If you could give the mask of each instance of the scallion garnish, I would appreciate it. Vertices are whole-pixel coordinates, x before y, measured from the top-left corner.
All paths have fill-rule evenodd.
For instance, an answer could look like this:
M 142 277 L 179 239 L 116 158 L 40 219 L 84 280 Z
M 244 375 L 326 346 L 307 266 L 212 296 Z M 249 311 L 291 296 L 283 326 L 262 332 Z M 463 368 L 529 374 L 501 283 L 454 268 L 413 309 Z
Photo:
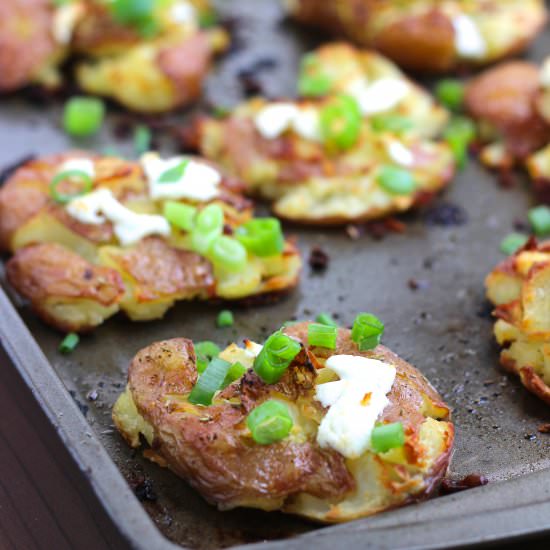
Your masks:
M 357 102 L 354 98 L 348 95 L 342 94 L 330 100 L 320 111 L 320 124 L 324 142 L 328 147 L 340 150 L 346 150 L 351 148 L 357 143 L 361 131 L 362 119 L 361 111 Z
M 211 360 L 219 355 L 221 351 L 219 347 L 213 342 L 209 341 L 202 341 L 194 344 L 194 348 L 196 357 L 196 368 L 199 373 L 205 372 L 204 371 Z
M 323 74 L 319 58 L 314 54 L 307 54 L 302 58 L 298 83 L 298 91 L 300 96 L 305 97 L 319 97 L 327 94 L 331 88 L 331 80 L 327 75 Z
M 190 161 L 186 159 L 183 160 L 175 166 L 169 169 L 162 173 L 158 181 L 160 183 L 175 183 L 179 181 L 183 176 L 188 165 Z
M 546 235 L 550 233 L 550 208 L 544 205 L 540 205 L 540 206 L 530 209 L 528 213 L 528 218 L 535 233 L 540 236 Z
M 223 209 L 218 204 L 210 204 L 200 211 L 196 217 L 195 224 L 191 236 L 192 246 L 194 250 L 203 255 L 207 253 L 214 240 L 218 238 L 223 233 L 224 215 Z
M 72 332 L 67 334 L 60 344 L 58 349 L 62 353 L 66 354 L 71 352 L 75 349 L 78 344 L 80 339 L 77 333 Z
M 527 235 L 520 233 L 512 232 L 505 237 L 501 242 L 500 247 L 501 252 L 507 255 L 511 255 L 515 253 L 526 244 L 529 238 Z
M 394 114 L 382 114 L 371 117 L 370 122 L 372 127 L 376 132 L 380 132 L 384 131 L 391 132 L 398 134 L 407 131 L 414 127 L 414 123 L 410 119 L 400 115 Z
M 218 269 L 229 272 L 240 272 L 246 265 L 248 256 L 245 247 L 237 240 L 228 236 L 223 235 L 214 239 L 207 252 L 207 257 L 214 265 Z
M 280 254 L 284 248 L 284 238 L 279 220 L 271 217 L 254 219 L 247 222 L 238 228 L 235 233 L 235 237 L 253 254 L 260 257 L 266 257 Z
M 408 170 L 398 167 L 390 165 L 385 165 L 381 167 L 377 176 L 377 181 L 384 190 L 390 194 L 395 195 L 409 195 L 415 191 L 416 185 L 413 175 Z
M 322 313 L 317 316 L 315 320 L 316 322 L 321 324 L 336 327 L 340 326 L 338 324 L 329 313 Z
M 367 313 L 361 313 L 356 316 L 352 329 L 352 340 L 357 344 L 360 351 L 366 351 L 374 348 L 379 344 L 384 331 L 384 324 L 374 315 Z
M 69 99 L 65 104 L 63 116 L 63 127 L 68 134 L 77 137 L 85 137 L 90 136 L 98 132 L 102 126 L 105 114 L 105 106 L 102 100 L 90 97 L 79 96 Z
M 134 148 L 136 155 L 140 156 L 149 150 L 151 146 L 152 136 L 151 131 L 146 125 L 140 124 L 135 128 L 133 140 Z
M 461 169 L 465 167 L 467 159 L 468 148 L 470 144 L 474 139 L 476 135 L 476 129 L 474 123 L 469 119 L 465 117 L 454 117 L 445 130 L 443 135 L 446 142 L 447 142 L 453 153 L 457 166 Z
M 266 445 L 271 444 L 286 438 L 289 434 L 293 426 L 293 421 L 287 406 L 279 401 L 273 400 L 268 400 L 258 406 L 250 412 L 247 418 L 247 425 L 255 442 L 259 444 Z
M 229 310 L 223 310 L 218 314 L 216 323 L 219 328 L 231 327 L 234 323 L 234 318 L 233 313 Z
M 203 405 L 207 406 L 211 404 L 214 394 L 222 388 L 225 379 L 232 364 L 217 357 L 212 359 L 202 374 L 201 374 L 189 395 L 188 399 L 190 403 Z
M 405 444 L 405 436 L 403 426 L 401 422 L 394 422 L 396 423 L 384 424 L 380 424 L 374 427 L 371 434 L 371 444 L 372 448 L 375 453 L 384 453 L 394 448 L 401 447 Z
M 323 324 L 311 323 L 308 326 L 308 346 L 321 347 L 329 349 L 336 349 L 337 329 L 336 327 Z
M 462 106 L 464 98 L 464 84 L 458 80 L 454 79 L 443 79 L 436 84 L 435 91 L 435 96 L 444 106 L 454 111 L 460 110 Z
M 91 191 L 93 186 L 93 182 L 89 175 L 85 172 L 80 170 L 65 170 L 55 175 L 50 182 L 49 189 L 50 195 L 54 201 L 63 204 L 69 203 L 70 201 Z M 58 190 L 58 186 L 64 182 L 69 182 L 81 187 L 73 193 L 60 193 Z
M 254 370 L 263 381 L 269 384 L 277 383 L 291 363 L 301 350 L 301 344 L 279 330 L 268 338 L 254 362 Z
M 239 362 L 235 362 L 237 363 L 232 364 L 227 374 L 222 387 L 225 387 L 231 383 L 239 379 L 246 373 L 247 369 Z
M 174 201 L 166 201 L 163 206 L 163 216 L 173 225 L 179 229 L 189 232 L 193 229 L 197 210 L 195 207 L 187 204 Z
M 156 0 L 110 0 L 109 7 L 114 19 L 120 24 L 133 27 L 144 37 L 150 37 L 155 35 L 158 31 L 158 24 L 154 16 L 155 4 Z

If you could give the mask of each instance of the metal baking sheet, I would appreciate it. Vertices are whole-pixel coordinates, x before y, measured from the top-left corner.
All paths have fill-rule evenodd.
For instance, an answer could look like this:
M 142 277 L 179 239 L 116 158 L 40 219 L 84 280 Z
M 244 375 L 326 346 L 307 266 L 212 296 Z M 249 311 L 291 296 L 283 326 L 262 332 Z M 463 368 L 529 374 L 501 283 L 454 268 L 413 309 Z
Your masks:
M 0 334 L 2 345 L 33 391 L 121 531 L 136 548 L 171 548 L 172 542 L 185 547 L 205 549 L 262 543 L 262 548 L 357 546 L 379 548 L 447 547 L 521 537 L 550 530 L 550 436 L 537 433 L 537 426 L 549 420 L 549 409 L 498 368 L 498 351 L 492 339 L 492 325 L 483 289 L 483 277 L 502 258 L 498 250 L 501 237 L 512 230 L 515 221 L 524 219 L 533 198 L 521 177 L 513 189 L 499 188 L 496 178 L 473 162 L 429 209 L 403 217 L 408 230 L 376 240 L 367 235 L 353 241 L 344 230 L 308 230 L 287 226 L 286 233 L 295 235 L 306 260 L 312 245 L 321 246 L 331 258 L 325 274 L 312 273 L 306 263 L 300 288 L 275 306 L 235 310 L 236 325 L 229 329 L 215 329 L 218 307 L 201 304 L 178 304 L 162 321 L 135 325 L 118 316 L 84 339 L 74 353 L 64 357 L 56 351 L 61 336 L 38 321 L 1 280 L 14 308 L 0 289 Z M 221 513 L 209 505 L 183 481 L 131 451 L 114 430 L 110 415 L 113 403 L 125 384 L 127 365 L 137 350 L 159 339 L 184 336 L 199 340 L 209 338 L 223 344 L 246 337 L 259 340 L 291 318 L 310 318 L 323 311 L 332 312 L 343 325 L 351 323 L 357 311 L 373 311 L 386 322 L 385 344 L 419 368 L 453 407 L 458 436 L 450 474 L 457 477 L 477 472 L 490 478 L 487 486 L 338 527 L 321 527 L 291 516 L 248 510 Z M 224 15 L 231 18 L 235 35 L 233 51 L 222 61 L 207 83 L 206 102 L 230 107 L 242 98 L 242 73 L 256 66 L 255 77 L 271 97 L 291 95 L 300 53 L 322 41 L 320 36 L 302 31 L 283 19 L 277 1 L 236 0 L 220 4 Z M 35 103 L 25 97 L 4 98 L 0 105 L 0 168 L 28 154 L 46 154 L 77 146 L 99 150 L 110 145 L 131 155 L 131 140 L 122 141 L 113 136 L 124 114 L 115 110 L 100 137 L 88 141 L 70 142 L 59 129 L 60 102 Z M 546 32 L 530 51 L 531 59 L 541 60 L 550 49 L 550 38 Z M 162 143 L 163 153 L 172 150 L 168 139 Z M 184 119 L 186 114 L 170 117 L 170 121 Z

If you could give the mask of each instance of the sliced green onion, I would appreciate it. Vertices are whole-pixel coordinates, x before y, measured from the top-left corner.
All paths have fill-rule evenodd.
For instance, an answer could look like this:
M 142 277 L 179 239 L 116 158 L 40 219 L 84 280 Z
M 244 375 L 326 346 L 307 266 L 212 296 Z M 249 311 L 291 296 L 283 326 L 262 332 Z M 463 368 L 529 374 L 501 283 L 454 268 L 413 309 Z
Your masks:
M 204 405 L 210 405 L 213 397 L 216 391 L 220 390 L 232 364 L 220 358 L 213 358 L 197 381 L 189 395 L 188 399 L 190 403 Z
M 445 79 L 438 82 L 435 89 L 435 95 L 440 102 L 446 107 L 454 111 L 460 110 L 463 104 L 465 89 L 464 84 L 458 80 L 454 79 Z
M 547 235 L 550 231 L 550 207 L 543 205 L 530 209 L 528 213 L 528 218 L 533 228 L 534 232 L 538 235 Z
M 269 217 L 250 220 L 238 228 L 235 233 L 235 237 L 253 254 L 259 257 L 266 257 L 280 254 L 284 248 L 284 236 L 282 232 L 280 221 L 276 218 Z
M 267 340 L 254 362 L 254 370 L 263 381 L 269 384 L 277 383 L 291 363 L 301 350 L 301 344 L 283 333 L 279 330 L 272 334 Z
M 223 386 L 224 387 L 237 380 L 241 378 L 246 372 L 247 368 L 243 366 L 240 362 L 235 362 L 237 363 L 232 364 L 224 381 Z
M 398 167 L 390 165 L 385 165 L 380 168 L 377 177 L 378 184 L 388 193 L 394 195 L 409 195 L 415 191 L 416 187 L 416 183 L 412 174 L 408 170 Z
M 109 7 L 114 19 L 120 24 L 134 27 L 142 36 L 147 37 L 155 36 L 159 29 L 158 24 L 154 17 L 155 0 L 110 0 Z
M 78 197 L 90 192 L 93 186 L 93 181 L 87 173 L 79 170 L 65 170 L 55 175 L 51 181 L 49 187 L 50 195 L 53 199 L 55 201 L 61 204 L 65 204 Z M 70 181 L 74 183 L 78 183 L 81 187 L 80 189 L 72 193 L 60 193 L 57 189 L 60 184 L 65 181 Z
M 78 334 L 72 332 L 67 334 L 60 344 L 58 349 L 62 353 L 66 354 L 71 352 L 75 349 L 78 344 L 80 339 Z
M 158 181 L 160 183 L 173 183 L 177 182 L 182 178 L 187 167 L 190 161 L 186 159 L 183 160 L 177 165 L 165 171 L 160 177 Z
M 258 406 L 250 412 L 247 418 L 247 425 L 255 442 L 259 444 L 266 445 L 282 440 L 288 436 L 293 426 L 293 421 L 287 406 L 278 401 L 272 400 L 268 400 Z
M 234 318 L 233 313 L 229 310 L 222 310 L 218 315 L 216 325 L 217 323 L 217 327 L 222 328 L 229 327 L 233 326 L 234 322 Z
M 196 357 L 196 366 L 199 373 L 205 372 L 204 371 L 211 360 L 215 358 L 219 355 L 221 351 L 219 347 L 213 342 L 209 341 L 202 341 L 194 344 L 194 348 Z
M 401 133 L 411 129 L 414 127 L 414 123 L 409 118 L 395 114 L 381 114 L 372 117 L 370 120 L 371 125 L 374 130 L 378 132 L 385 131 L 396 133 Z
M 136 155 L 140 156 L 149 150 L 151 146 L 152 136 L 151 131 L 146 125 L 140 124 L 135 129 L 133 138 L 134 148 Z
M 315 321 L 318 323 L 329 326 L 338 327 L 339 327 L 339 325 L 329 313 L 321 313 L 316 317 Z
M 302 59 L 300 68 L 300 72 L 298 80 L 298 91 L 300 96 L 305 97 L 319 97 L 327 94 L 330 90 L 332 85 L 331 80 L 328 76 L 322 73 L 322 68 L 318 57 L 314 54 L 307 54 Z
M 214 266 L 221 270 L 234 273 L 242 271 L 246 266 L 248 257 L 245 247 L 237 240 L 228 236 L 223 235 L 218 237 L 214 240 L 207 253 L 208 259 L 212 262 Z
M 455 161 L 459 169 L 463 169 L 466 165 L 467 159 L 468 148 L 470 144 L 474 139 L 476 135 L 476 129 L 474 123 L 469 119 L 465 117 L 454 117 L 444 132 L 444 138 L 450 147 L 455 159 Z
M 83 137 L 90 136 L 97 133 L 102 126 L 105 114 L 105 105 L 101 99 L 81 96 L 77 96 L 68 100 L 64 107 L 63 120 L 63 125 L 64 129 L 69 135 L 77 137 Z
M 352 339 L 358 346 L 360 351 L 366 351 L 374 348 L 379 344 L 384 331 L 384 324 L 374 315 L 367 313 L 361 313 L 356 316 L 352 329 Z
M 371 444 L 372 448 L 375 453 L 384 453 L 394 448 L 401 447 L 405 444 L 405 436 L 403 426 L 401 422 L 394 422 L 396 423 L 384 424 L 380 424 L 374 427 L 371 434 Z
M 218 204 L 210 204 L 198 213 L 195 222 L 195 226 L 191 234 L 192 248 L 202 255 L 206 255 L 213 242 L 223 233 L 224 215 L 223 209 Z
M 337 331 L 337 327 L 327 325 L 323 324 L 311 323 L 308 326 L 308 345 L 317 347 L 321 347 L 329 349 L 336 349 Z
M 205 11 L 201 11 L 198 18 L 199 20 L 199 24 L 200 28 L 210 28 L 218 24 L 218 19 L 217 15 L 214 10 L 207 10 Z
M 331 100 L 320 110 L 320 122 L 323 138 L 326 145 L 332 148 L 343 150 L 349 149 L 357 143 L 361 131 L 362 121 L 362 116 L 357 101 L 349 95 L 339 95 Z
M 500 248 L 501 252 L 507 255 L 512 255 L 525 245 L 529 239 L 528 235 L 514 232 L 509 234 L 501 241 Z
M 190 232 L 194 226 L 194 221 L 197 213 L 197 209 L 190 205 L 174 201 L 166 201 L 163 206 L 163 215 L 171 224 L 184 231 Z

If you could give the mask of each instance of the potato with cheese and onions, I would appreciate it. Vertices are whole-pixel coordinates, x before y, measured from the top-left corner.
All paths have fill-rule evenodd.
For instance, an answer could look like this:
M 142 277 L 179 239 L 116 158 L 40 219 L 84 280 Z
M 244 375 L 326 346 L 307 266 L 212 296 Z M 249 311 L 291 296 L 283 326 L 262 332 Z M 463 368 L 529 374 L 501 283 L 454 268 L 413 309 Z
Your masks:
M 57 86 L 62 82 L 56 67 L 66 58 L 72 56 L 77 59 L 75 73 L 79 86 L 88 93 L 110 97 L 132 110 L 150 113 L 166 112 L 190 103 L 199 97 L 203 82 L 216 55 L 227 48 L 229 40 L 226 31 L 210 25 L 216 19 L 207 0 L 148 0 L 137 2 L 126 0 L 75 0 L 58 4 L 52 0 L 5 0 L 0 8 L 0 28 L 3 32 L 0 44 L 0 90 L 9 91 L 33 83 Z
M 446 472 L 452 453 L 454 432 L 449 408 L 426 379 L 413 367 L 379 343 L 383 328 L 380 320 L 369 314 L 358 315 L 352 331 L 314 323 L 299 323 L 272 334 L 262 347 L 247 340 L 245 348 L 233 344 L 221 352 L 213 342 L 193 343 L 183 337 L 155 343 L 137 353 L 130 366 L 126 391 L 120 396 L 113 409 L 114 423 L 131 447 L 139 447 L 142 434 L 150 447 L 144 453 L 146 457 L 178 474 L 202 494 L 205 499 L 223 511 L 241 506 L 271 511 L 280 510 L 322 522 L 342 522 L 369 515 L 425 498 L 434 490 Z
M 206 157 L 216 161 L 247 184 L 250 195 L 258 195 L 273 201 L 273 209 L 277 216 L 303 224 L 342 224 L 375 219 L 407 210 L 437 194 L 454 175 L 454 157 L 446 142 L 432 139 L 442 131 L 448 119 L 448 112 L 436 103 L 429 94 L 404 76 L 393 64 L 376 53 L 358 50 L 346 44 L 326 45 L 304 57 L 297 84 L 303 100 L 270 102 L 258 97 L 240 106 L 227 118 L 199 118 L 188 140 Z
M 488 276 L 485 281 L 488 299 L 495 305 L 494 315 L 497 320 L 494 326 L 494 332 L 497 342 L 503 349 L 500 356 L 500 363 L 505 369 L 518 375 L 523 385 L 538 397 L 550 405 L 550 279 L 550 242 L 545 242 L 538 244 L 532 240 L 514 254 L 499 264 Z
M 0 249 L 14 254 L 6 265 L 7 279 L 45 321 L 62 330 L 81 331 L 90 330 L 121 310 L 133 320 L 159 319 L 178 300 L 241 300 L 255 298 L 260 302 L 289 291 L 297 284 L 301 267 L 300 253 L 291 241 L 285 241 L 279 221 L 273 218 L 254 218 L 251 203 L 241 195 L 242 185 L 221 173 L 216 166 L 199 158 L 179 156 L 163 160 L 157 153 L 145 153 L 139 162 L 77 151 L 33 160 L 20 167 L 0 189 Z
M 509 0 L 497 2 L 493 0 L 335 0 L 331 1 L 305 0 L 285 0 L 288 12 L 299 22 L 324 29 L 332 34 L 342 35 L 362 46 L 375 48 L 406 69 L 434 73 L 443 73 L 465 67 L 483 65 L 523 51 L 543 28 L 547 18 L 544 0 Z

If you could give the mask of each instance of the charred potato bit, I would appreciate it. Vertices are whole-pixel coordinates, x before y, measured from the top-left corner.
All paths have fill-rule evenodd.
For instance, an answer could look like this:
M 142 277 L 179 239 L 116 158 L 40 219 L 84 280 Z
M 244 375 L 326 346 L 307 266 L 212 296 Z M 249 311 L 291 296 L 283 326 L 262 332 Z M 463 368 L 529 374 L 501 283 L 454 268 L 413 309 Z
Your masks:
M 93 190 L 109 190 L 122 205 L 136 213 L 157 215 L 162 212 L 163 202 L 150 199 L 147 180 L 140 163 L 81 152 L 74 152 L 30 161 L 18 169 L 0 189 L 0 249 L 14 254 L 7 264 L 7 280 L 32 306 L 43 319 L 61 330 L 84 331 L 92 329 L 120 310 L 134 320 L 147 320 L 159 318 L 178 300 L 243 300 L 254 298 L 259 302 L 269 301 L 293 289 L 297 284 L 301 268 L 300 254 L 294 243 L 286 242 L 281 253 L 266 257 L 249 255 L 244 269 L 237 273 L 217 272 L 206 258 L 192 251 L 188 233 L 174 230 L 165 238 L 151 236 L 129 246 L 121 247 L 111 223 L 106 220 L 97 224 L 85 223 L 72 216 L 64 205 L 56 203 L 51 195 L 49 185 L 53 177 L 68 160 L 90 161 L 94 167 Z M 225 230 L 229 233 L 253 217 L 251 202 L 239 195 L 241 184 L 222 176 L 218 195 L 208 204 L 217 204 L 224 212 Z M 200 210 L 205 204 L 191 203 Z
M 369 515 L 412 502 L 430 495 L 445 473 L 451 457 L 454 429 L 449 420 L 450 410 L 426 379 L 413 367 L 382 346 L 360 353 L 348 330 L 339 329 L 335 351 L 307 347 L 308 322 L 284 329 L 288 335 L 301 342 L 305 350 L 299 353 L 281 379 L 275 384 L 265 384 L 252 368 L 256 345 L 247 341 L 246 350 L 233 344 L 220 354 L 220 358 L 230 362 L 238 361 L 248 370 L 242 377 L 217 393 L 210 406 L 194 405 L 187 399 L 198 378 L 192 341 L 182 338 L 155 343 L 139 352 L 131 363 L 127 388 L 113 407 L 113 418 L 116 426 L 128 443 L 137 448 L 142 433 L 151 447 L 145 453 L 148 458 L 174 471 L 200 492 L 206 500 L 224 510 L 242 506 L 293 513 L 321 522 L 341 522 Z M 336 375 L 322 366 L 333 353 L 379 359 L 396 367 L 398 375 L 388 396 L 389 402 L 378 420 L 382 422 L 402 422 L 406 436 L 405 446 L 380 454 L 367 450 L 357 458 L 350 459 L 329 447 L 322 448 L 316 440 L 318 428 L 327 410 L 314 398 L 317 385 L 337 379 Z M 267 445 L 259 444 L 252 439 L 246 420 L 249 412 L 271 398 L 285 404 L 293 419 L 293 427 L 288 437 Z
M 336 0 L 330 2 L 320 2 L 316 0 L 286 0 L 288 12 L 300 22 L 324 29 L 334 34 L 343 35 L 362 46 L 374 47 L 403 67 L 412 70 L 437 73 L 447 72 L 461 67 L 483 65 L 514 54 L 524 50 L 544 26 L 547 16 L 544 2 L 540 0 L 509 0 L 503 3 L 492 0 Z
M 494 333 L 497 341 L 503 348 L 500 358 L 501 365 L 507 370 L 518 375 L 523 385 L 538 397 L 550 405 L 550 276 L 550 243 L 537 243 L 532 239 L 528 244 L 496 267 L 488 276 L 486 280 L 487 296 L 495 306 L 494 315 L 497 320 L 494 327 Z
M 357 50 L 349 45 L 337 43 L 322 47 L 309 55 L 322 75 L 330 80 L 327 97 L 290 103 L 269 103 L 262 99 L 256 98 L 238 107 L 233 114 L 224 119 L 204 118 L 198 121 L 193 132 L 194 144 L 205 157 L 216 161 L 247 184 L 249 193 L 274 201 L 273 210 L 279 217 L 306 224 L 341 224 L 375 219 L 407 210 L 435 195 L 447 184 L 454 174 L 454 160 L 448 144 L 431 140 L 441 132 L 448 119 L 447 111 L 436 104 L 430 95 L 407 79 L 394 65 L 376 53 Z M 330 107 L 334 98 L 347 91 L 354 83 L 367 86 L 373 82 L 392 87 L 392 94 L 397 90 L 399 97 L 394 104 L 385 105 L 375 113 L 361 118 L 356 143 L 344 150 L 336 150 L 317 137 L 310 137 L 292 127 L 273 137 L 267 136 L 259 129 L 259 117 L 268 110 L 280 106 L 297 110 L 307 116 L 319 116 Z M 379 173 L 387 164 L 400 166 L 410 172 L 416 185 L 412 192 L 399 194 L 384 188 L 379 182 Z M 399 132 L 379 124 L 383 116 L 406 121 L 407 125 Z M 377 93 L 375 100 L 379 101 L 385 94 Z M 312 123 L 304 117 L 306 127 Z

